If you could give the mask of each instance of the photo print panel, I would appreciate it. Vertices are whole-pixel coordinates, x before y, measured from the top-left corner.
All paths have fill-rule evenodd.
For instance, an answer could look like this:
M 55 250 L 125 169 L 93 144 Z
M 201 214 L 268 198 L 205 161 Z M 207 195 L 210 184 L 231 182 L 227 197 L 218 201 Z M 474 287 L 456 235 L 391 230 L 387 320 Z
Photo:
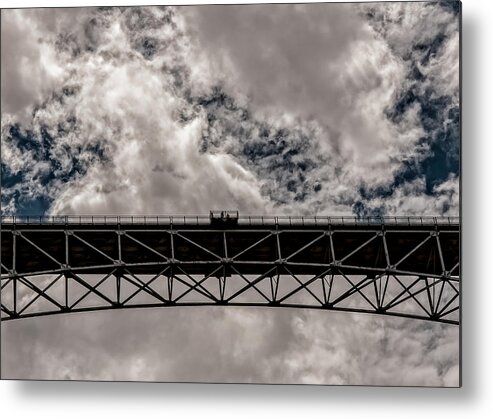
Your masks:
M 460 383 L 460 41 L 461 4 L 455 1 L 388 2 L 1 9 L 1 378 L 8 379 L 459 387 Z

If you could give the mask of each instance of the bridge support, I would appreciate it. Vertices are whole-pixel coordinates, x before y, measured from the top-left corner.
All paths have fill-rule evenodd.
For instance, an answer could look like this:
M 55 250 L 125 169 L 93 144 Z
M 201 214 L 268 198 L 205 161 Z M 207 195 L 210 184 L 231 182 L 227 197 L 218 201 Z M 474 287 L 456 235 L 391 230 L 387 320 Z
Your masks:
M 236 226 L 144 225 L 65 225 L 2 225 L 2 249 L 1 310 L 2 320 L 49 315 L 60 313 L 149 307 L 227 305 L 241 306 L 306 308 L 333 311 L 343 311 L 405 317 L 459 325 L 460 279 L 459 224 L 435 224 L 389 225 L 385 224 L 288 226 L 277 223 L 273 226 L 258 225 Z

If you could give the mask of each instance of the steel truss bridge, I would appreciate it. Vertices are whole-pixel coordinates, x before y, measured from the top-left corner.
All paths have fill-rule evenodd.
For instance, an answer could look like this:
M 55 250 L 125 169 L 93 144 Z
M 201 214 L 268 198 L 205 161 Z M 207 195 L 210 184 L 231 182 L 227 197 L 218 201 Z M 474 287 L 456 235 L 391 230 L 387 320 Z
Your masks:
M 138 217 L 108 216 L 65 216 L 61 217 L 2 217 L 1 233 L 1 319 L 6 320 L 69 313 L 113 309 L 184 306 L 244 306 L 304 308 L 397 316 L 459 325 L 460 315 L 460 222 L 459 218 L 416 217 L 355 218 L 351 217 L 240 217 L 233 221 L 215 223 L 207 216 L 146 216 Z

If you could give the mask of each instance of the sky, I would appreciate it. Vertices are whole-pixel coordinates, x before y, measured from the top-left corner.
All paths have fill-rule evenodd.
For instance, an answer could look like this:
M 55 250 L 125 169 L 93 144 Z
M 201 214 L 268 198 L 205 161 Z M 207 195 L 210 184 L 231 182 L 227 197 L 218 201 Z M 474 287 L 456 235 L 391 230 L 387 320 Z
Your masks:
M 2 214 L 207 214 L 210 209 L 237 208 L 241 214 L 352 215 L 459 215 L 459 3 L 444 2 L 51 9 L 2 10 L 1 21 L 1 205 Z M 2 325 L 2 377 L 92 379 L 406 385 L 457 385 L 459 377 L 459 330 L 454 326 L 376 316 L 283 309 L 241 309 L 208 307 L 79 314 L 10 322 Z

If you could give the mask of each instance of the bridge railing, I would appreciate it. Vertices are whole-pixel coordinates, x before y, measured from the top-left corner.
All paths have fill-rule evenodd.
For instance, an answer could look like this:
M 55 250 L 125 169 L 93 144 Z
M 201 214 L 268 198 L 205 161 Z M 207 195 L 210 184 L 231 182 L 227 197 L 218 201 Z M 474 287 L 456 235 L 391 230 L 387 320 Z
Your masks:
M 335 225 L 350 226 L 387 225 L 419 226 L 424 225 L 457 225 L 461 222 L 459 217 L 427 216 L 393 216 L 371 217 L 343 216 L 239 216 L 237 225 L 244 226 L 273 226 L 277 225 L 290 226 L 308 226 L 306 227 Z M 78 215 L 56 216 L 1 216 L 1 223 L 8 225 L 119 225 L 210 225 L 210 217 L 205 215 L 143 215 L 139 216 L 115 215 Z

